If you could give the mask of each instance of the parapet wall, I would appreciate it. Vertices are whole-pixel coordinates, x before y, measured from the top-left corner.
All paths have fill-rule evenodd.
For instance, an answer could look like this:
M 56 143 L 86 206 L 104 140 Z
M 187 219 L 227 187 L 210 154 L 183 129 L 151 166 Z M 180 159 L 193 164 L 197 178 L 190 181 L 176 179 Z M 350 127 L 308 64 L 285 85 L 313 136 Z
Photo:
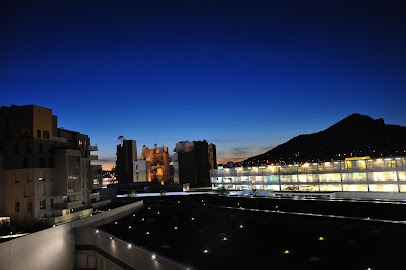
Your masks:
M 191 268 L 163 256 L 159 255 L 131 243 L 125 241 L 98 229 L 81 227 L 75 229 L 76 242 L 76 251 L 77 263 L 76 267 L 82 269 L 92 268 L 99 269 L 130 269 L 145 270 L 154 269 L 177 270 L 186 270 Z
M 331 195 L 331 198 L 340 198 L 349 199 L 353 198 L 364 199 L 379 199 L 400 200 L 406 200 L 406 193 L 394 192 L 336 192 Z
M 120 207 L 95 215 L 67 223 L 41 231 L 22 237 L 11 240 L 0 244 L 0 270 L 29 270 L 33 269 L 44 270 L 52 270 L 56 269 L 65 270 L 70 270 L 74 269 L 75 238 L 73 229 L 78 227 L 91 226 L 100 226 L 123 217 L 136 211 L 143 207 L 143 201 L 140 201 Z

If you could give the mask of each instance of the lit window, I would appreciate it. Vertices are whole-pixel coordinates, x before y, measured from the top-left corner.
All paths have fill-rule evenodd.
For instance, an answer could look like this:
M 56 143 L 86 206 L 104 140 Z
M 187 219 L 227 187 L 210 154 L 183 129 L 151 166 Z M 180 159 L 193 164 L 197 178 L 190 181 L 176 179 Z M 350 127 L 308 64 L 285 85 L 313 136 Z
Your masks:
M 40 209 L 46 209 L 46 200 L 41 200 L 40 203 Z

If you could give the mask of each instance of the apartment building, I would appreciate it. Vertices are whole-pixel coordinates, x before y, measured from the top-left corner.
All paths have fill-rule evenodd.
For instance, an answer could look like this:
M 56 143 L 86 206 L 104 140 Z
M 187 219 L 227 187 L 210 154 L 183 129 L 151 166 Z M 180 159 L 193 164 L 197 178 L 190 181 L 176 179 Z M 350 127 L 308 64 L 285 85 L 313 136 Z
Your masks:
M 2 192 L 0 199 L 0 216 L 11 216 L 11 222 L 26 223 L 31 223 L 40 218 L 45 218 L 63 216 L 78 211 L 89 208 L 89 203 L 98 201 L 99 197 L 94 182 L 101 182 L 101 167 L 97 165 L 91 165 L 91 160 L 97 160 L 97 155 L 90 155 L 91 151 L 98 151 L 97 146 L 91 146 L 89 137 L 78 132 L 57 128 L 57 116 L 52 115 L 52 110 L 35 105 L 17 106 L 13 105 L 9 107 L 3 106 L 0 109 L 0 188 Z
M 159 182 L 165 182 L 169 179 L 170 175 L 169 162 L 169 156 L 168 147 L 163 146 L 161 147 L 157 147 L 156 144 L 154 148 L 143 147 L 142 152 L 142 159 L 150 163 L 150 179 Z

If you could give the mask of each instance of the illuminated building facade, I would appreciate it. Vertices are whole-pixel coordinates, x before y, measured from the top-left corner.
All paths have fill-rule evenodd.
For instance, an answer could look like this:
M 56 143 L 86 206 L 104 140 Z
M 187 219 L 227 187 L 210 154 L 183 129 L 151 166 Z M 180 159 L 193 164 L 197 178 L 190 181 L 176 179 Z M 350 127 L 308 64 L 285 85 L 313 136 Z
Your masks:
M 248 189 L 252 188 L 279 191 L 335 192 L 348 191 L 377 192 L 406 192 L 406 157 L 396 157 L 372 159 L 368 157 L 362 158 L 349 158 L 344 161 L 335 161 L 320 163 L 312 163 L 277 166 L 245 167 L 224 168 L 222 167 L 210 171 L 212 188 L 217 188 L 221 186 L 237 190 Z
M 156 144 L 154 148 L 143 147 L 142 152 L 142 160 L 149 162 L 150 169 L 148 170 L 148 166 L 145 166 L 145 169 L 142 167 L 139 168 L 144 170 L 142 172 L 149 171 L 148 173 L 147 177 L 149 181 L 154 180 L 158 182 L 165 182 L 169 179 L 170 175 L 169 164 L 169 156 L 168 147 L 163 146 L 161 147 L 157 147 Z

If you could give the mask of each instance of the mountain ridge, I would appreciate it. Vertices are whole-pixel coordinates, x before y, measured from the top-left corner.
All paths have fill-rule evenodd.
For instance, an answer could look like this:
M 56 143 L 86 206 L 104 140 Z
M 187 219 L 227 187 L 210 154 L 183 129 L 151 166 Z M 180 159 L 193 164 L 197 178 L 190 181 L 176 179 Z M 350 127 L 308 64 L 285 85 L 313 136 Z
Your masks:
M 348 116 L 324 130 L 310 134 L 303 134 L 296 136 L 289 140 L 262 154 L 248 158 L 243 161 L 237 162 L 236 165 L 249 166 L 271 164 L 286 164 L 335 160 L 343 159 L 347 157 L 362 156 L 380 157 L 383 156 L 406 156 L 406 127 L 397 125 L 385 124 L 384 118 L 373 119 L 371 116 L 355 113 Z

